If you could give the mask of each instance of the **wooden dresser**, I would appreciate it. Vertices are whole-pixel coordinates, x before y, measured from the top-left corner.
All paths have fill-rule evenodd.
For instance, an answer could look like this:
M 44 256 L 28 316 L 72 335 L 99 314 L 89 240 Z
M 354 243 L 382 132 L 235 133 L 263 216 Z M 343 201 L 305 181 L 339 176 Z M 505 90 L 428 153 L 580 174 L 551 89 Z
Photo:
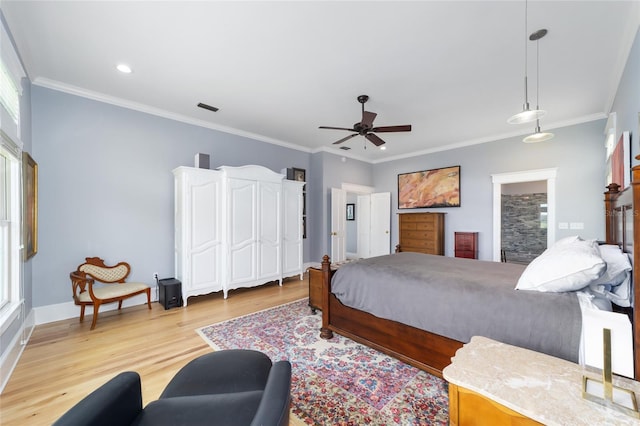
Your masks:
M 455 232 L 454 242 L 455 246 L 455 257 L 462 258 L 478 259 L 478 232 Z
M 400 251 L 407 252 L 418 252 L 427 254 L 444 255 L 444 217 L 445 213 L 399 213 L 399 243 Z

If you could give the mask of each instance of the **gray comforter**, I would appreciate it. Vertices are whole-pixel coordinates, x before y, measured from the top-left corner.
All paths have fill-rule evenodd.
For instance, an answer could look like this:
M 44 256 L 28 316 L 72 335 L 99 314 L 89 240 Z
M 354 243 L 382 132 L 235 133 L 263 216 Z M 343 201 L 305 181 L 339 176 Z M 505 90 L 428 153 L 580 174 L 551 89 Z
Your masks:
M 466 343 L 474 334 L 577 362 L 581 330 L 581 312 L 576 293 L 545 293 L 513 289 L 525 267 L 521 265 L 404 252 L 351 262 L 340 267 L 332 278 L 332 291 L 342 303 L 347 306 L 371 313 L 379 317 L 393 320 Z

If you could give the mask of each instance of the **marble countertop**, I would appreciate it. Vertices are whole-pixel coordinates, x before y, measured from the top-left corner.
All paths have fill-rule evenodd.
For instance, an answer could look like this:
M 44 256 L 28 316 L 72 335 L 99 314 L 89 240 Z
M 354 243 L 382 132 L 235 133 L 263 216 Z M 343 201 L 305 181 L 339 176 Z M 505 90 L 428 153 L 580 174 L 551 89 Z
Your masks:
M 487 338 L 475 336 L 456 353 L 451 364 L 443 370 L 443 377 L 451 383 L 478 393 L 500 404 L 546 425 L 640 425 L 640 420 L 582 398 L 582 375 L 599 380 L 603 379 L 597 371 L 590 371 L 577 364 L 529 350 L 497 342 Z M 614 385 L 632 390 L 636 395 L 636 399 L 640 404 L 640 382 L 614 376 Z

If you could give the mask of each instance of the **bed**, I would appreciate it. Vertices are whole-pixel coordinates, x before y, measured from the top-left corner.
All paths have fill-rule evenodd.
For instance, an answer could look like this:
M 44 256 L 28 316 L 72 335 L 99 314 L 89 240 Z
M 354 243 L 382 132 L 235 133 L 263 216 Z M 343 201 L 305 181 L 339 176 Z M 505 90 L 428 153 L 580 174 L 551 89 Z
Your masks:
M 423 263 L 425 258 L 411 260 L 405 265 L 401 257 L 414 257 L 419 254 L 401 254 L 389 256 L 393 267 L 388 276 L 376 269 L 372 276 L 366 275 L 366 270 L 378 261 L 377 259 L 355 262 L 365 273 L 358 278 L 354 275 L 341 284 L 337 279 L 341 274 L 331 267 L 329 256 L 323 257 L 322 326 L 320 333 L 322 338 L 331 338 L 335 332 L 384 352 L 433 374 L 441 377 L 443 368 L 450 364 L 452 355 L 469 339 L 464 333 L 475 333 L 474 329 L 452 332 L 449 326 L 456 321 L 465 324 L 474 323 L 474 316 L 485 317 L 482 310 L 476 312 L 464 298 L 482 300 L 478 305 L 489 303 L 491 298 L 503 297 L 503 290 L 491 287 L 483 297 L 480 292 L 469 296 L 469 291 L 477 291 L 477 281 L 466 282 L 467 278 L 448 277 L 449 281 L 463 280 L 461 294 L 444 305 L 457 307 L 449 310 L 439 324 L 425 325 L 406 318 L 394 318 L 384 312 L 384 304 L 376 308 L 365 302 L 359 300 L 357 295 L 344 295 L 357 286 L 357 281 L 371 283 L 379 278 L 383 281 L 392 281 L 398 285 L 397 273 L 404 268 L 408 270 L 408 278 L 403 275 L 403 280 L 411 281 L 412 277 L 419 280 L 411 266 L 411 262 Z M 527 294 L 525 298 L 509 302 L 501 308 L 489 308 L 496 322 L 485 327 L 496 330 L 496 324 L 504 324 L 501 330 L 512 334 L 507 336 L 488 336 L 498 340 L 532 349 L 577 362 L 578 341 L 580 320 L 575 324 L 576 302 L 567 302 L 569 294 L 557 293 L 553 295 L 542 293 L 528 295 L 529 291 L 513 291 L 513 293 Z M 606 233 L 605 245 L 621 247 L 631 260 L 630 301 L 634 307 L 640 299 L 638 286 L 634 285 L 637 267 L 635 241 L 640 242 L 640 237 L 634 238 L 636 230 L 640 231 L 640 225 L 634 226 L 638 216 L 633 214 L 635 202 L 640 202 L 640 170 L 634 170 L 634 183 L 622 192 L 616 184 L 610 185 L 605 195 Z M 508 318 L 523 318 L 527 298 L 555 299 L 556 307 L 544 312 L 563 311 L 565 315 L 556 319 L 548 313 L 537 317 L 538 324 L 527 323 L 533 337 L 524 342 L 514 341 L 523 331 L 510 326 L 516 321 Z M 446 263 L 444 269 L 458 269 L 459 265 L 469 266 L 472 270 L 480 263 L 484 269 L 493 267 L 499 271 L 498 276 L 490 278 L 488 286 L 496 285 L 496 280 L 504 282 L 498 287 L 512 286 L 512 280 L 522 273 L 523 266 L 464 259 L 438 257 Z M 379 299 L 407 306 L 397 292 L 386 290 L 382 286 L 377 289 Z M 638 358 L 639 330 L 633 326 L 633 361 L 636 379 L 640 368 Z M 553 328 L 553 323 L 566 325 L 557 329 L 568 330 L 566 334 L 557 336 L 536 335 L 537 330 Z M 629 316 L 632 324 L 638 324 L 638 313 L 630 308 L 618 308 L 619 313 Z M 422 300 L 419 295 L 406 290 L 408 299 Z M 423 313 L 432 310 L 426 297 Z M 446 264 L 457 261 L 456 268 Z M 332 278 L 337 272 L 336 283 L 332 284 Z M 578 299 L 572 291 L 572 297 Z

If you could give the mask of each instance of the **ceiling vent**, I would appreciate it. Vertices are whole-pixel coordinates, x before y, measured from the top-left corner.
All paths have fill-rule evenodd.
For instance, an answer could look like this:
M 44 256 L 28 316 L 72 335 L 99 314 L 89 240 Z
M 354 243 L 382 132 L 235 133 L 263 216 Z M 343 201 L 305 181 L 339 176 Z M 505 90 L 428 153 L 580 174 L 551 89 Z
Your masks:
M 203 103 L 199 103 L 197 106 L 201 108 L 209 110 L 213 112 L 216 112 L 220 109 Z

